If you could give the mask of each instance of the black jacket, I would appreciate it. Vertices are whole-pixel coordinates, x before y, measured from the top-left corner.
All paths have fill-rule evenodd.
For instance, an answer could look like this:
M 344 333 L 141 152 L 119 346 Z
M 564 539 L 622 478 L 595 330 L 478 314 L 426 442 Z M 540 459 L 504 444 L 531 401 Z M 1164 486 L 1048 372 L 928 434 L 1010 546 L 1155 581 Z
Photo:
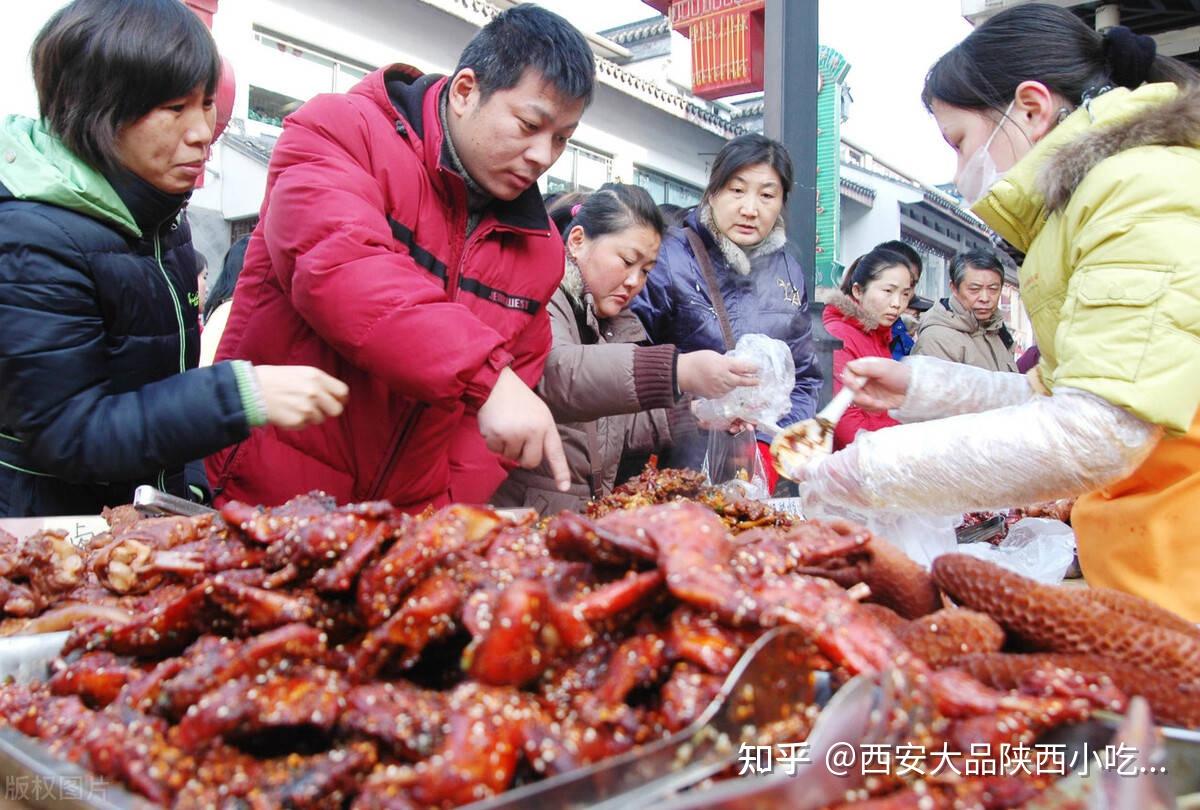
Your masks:
M 103 507 L 128 502 L 137 484 L 148 483 L 187 496 L 184 465 L 246 437 L 249 430 L 243 399 L 251 369 L 227 363 L 196 370 L 199 342 L 195 253 L 181 209 L 186 198 L 163 193 L 130 174 L 109 179 L 88 167 L 35 122 L 11 116 L 0 127 L 0 515 L 96 514 Z

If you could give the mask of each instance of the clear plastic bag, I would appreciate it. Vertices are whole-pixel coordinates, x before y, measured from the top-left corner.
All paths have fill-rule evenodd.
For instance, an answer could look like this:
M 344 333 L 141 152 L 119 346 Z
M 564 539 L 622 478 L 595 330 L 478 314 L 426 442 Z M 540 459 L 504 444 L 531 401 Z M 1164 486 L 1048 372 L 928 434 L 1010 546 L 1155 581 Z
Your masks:
M 767 477 L 762 458 L 758 450 L 755 431 L 748 429 L 732 435 L 726 431 L 716 430 L 709 431 L 707 449 L 702 470 L 712 484 L 726 488 L 738 496 L 756 499 L 764 499 L 770 496 Z
M 819 500 L 804 502 L 804 517 L 809 518 L 842 518 L 859 524 L 902 550 L 914 561 L 928 569 L 934 559 L 942 554 L 956 551 L 957 544 L 955 527 L 961 516 L 936 515 L 906 511 L 902 512 L 886 510 L 857 510 L 823 503 Z
M 933 560 L 942 554 L 955 551 L 957 546 L 955 527 L 958 517 L 911 513 L 901 513 L 881 511 L 866 515 L 865 526 L 875 534 L 889 541 L 902 550 L 913 560 L 928 570 Z
M 718 399 L 696 399 L 693 412 L 699 421 L 716 429 L 729 426 L 737 418 L 750 423 L 773 425 L 791 411 L 791 393 L 795 385 L 796 370 L 790 347 L 785 342 L 759 334 L 748 334 L 742 336 L 728 356 L 751 361 L 758 365 L 758 385 L 741 387 Z
M 1011 527 L 1006 538 L 997 545 L 984 542 L 962 544 L 955 551 L 990 561 L 1045 584 L 1059 584 L 1075 560 L 1076 547 L 1073 529 L 1060 521 L 1042 518 L 1023 518 Z

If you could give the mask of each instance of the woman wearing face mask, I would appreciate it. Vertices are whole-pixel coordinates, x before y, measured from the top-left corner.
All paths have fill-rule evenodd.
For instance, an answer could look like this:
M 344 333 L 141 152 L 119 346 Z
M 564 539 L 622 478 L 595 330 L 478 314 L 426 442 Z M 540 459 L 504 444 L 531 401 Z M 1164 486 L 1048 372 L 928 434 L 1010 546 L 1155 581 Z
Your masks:
M 0 516 L 96 514 L 104 507 L 129 502 L 138 484 L 151 484 L 182 496 L 203 497 L 205 486 L 200 458 L 245 438 L 253 426 L 268 423 L 291 428 L 339 414 L 346 386 L 315 369 L 226 363 L 198 370 L 197 266 L 183 207 L 202 172 L 214 131 L 213 94 L 220 68 L 216 47 L 206 27 L 179 0 L 76 0 L 56 13 L 37 36 L 31 54 L 42 119 L 9 116 L 0 127 L 0 349 Z
M 845 273 L 839 291 L 830 297 L 823 312 L 823 322 L 829 334 L 842 341 L 843 347 L 833 353 L 834 391 L 842 388 L 840 377 L 847 363 L 862 357 L 890 358 L 893 327 L 908 306 L 912 298 L 916 278 L 906 255 L 888 247 L 886 243 L 876 247 L 853 262 Z M 873 431 L 899 424 L 884 412 L 867 410 L 852 405 L 836 426 L 834 441 L 834 449 L 840 449 L 851 443 L 860 431 Z
M 549 303 L 553 344 L 538 391 L 557 420 L 573 483 L 569 492 L 558 491 L 548 469 L 514 470 L 492 500 L 498 506 L 530 506 L 546 514 L 582 507 L 590 498 L 603 496 L 613 489 L 622 453 L 660 449 L 697 431 L 684 395 L 715 397 L 756 381 L 753 365 L 709 350 L 680 354 L 674 345 L 645 346 L 646 332 L 628 307 L 652 274 L 665 226 L 658 208 L 644 188 L 609 183 L 580 202 L 577 197 L 566 197 L 549 210 L 565 241 L 567 258 L 563 281 Z
M 1040 364 L 1027 376 L 992 372 L 918 357 L 904 364 L 866 359 L 849 365 L 846 379 L 865 406 L 890 408 L 906 425 L 865 437 L 846 450 L 797 473 L 810 500 L 841 508 L 946 511 L 1003 507 L 1081 495 L 1072 516 L 1083 571 L 1090 584 L 1141 594 L 1193 621 L 1200 621 L 1200 547 L 1193 524 L 1200 509 L 1200 317 L 1200 194 L 1200 93 L 1195 72 L 1155 54 L 1154 40 L 1117 27 L 1099 35 L 1063 8 L 1024 4 L 994 16 L 933 66 L 923 96 L 960 161 L 957 183 L 977 214 L 1025 255 L 1019 282 L 1041 350 Z
M 822 378 L 813 348 L 803 273 L 797 261 L 785 250 L 786 236 L 782 214 L 792 185 L 793 173 L 791 158 L 780 143 L 754 133 L 733 139 L 716 156 L 701 204 L 687 216 L 684 226 L 667 233 L 657 266 L 632 306 L 655 343 L 671 343 L 683 350 L 708 349 L 727 352 L 743 334 L 761 333 L 789 344 L 796 366 L 796 381 L 791 396 L 791 410 L 779 421 L 782 426 L 814 415 Z M 699 467 L 706 446 L 702 438 L 671 458 L 674 464 Z M 760 450 L 768 457 L 766 437 L 760 435 Z M 776 474 L 768 458 L 765 465 L 771 478 Z

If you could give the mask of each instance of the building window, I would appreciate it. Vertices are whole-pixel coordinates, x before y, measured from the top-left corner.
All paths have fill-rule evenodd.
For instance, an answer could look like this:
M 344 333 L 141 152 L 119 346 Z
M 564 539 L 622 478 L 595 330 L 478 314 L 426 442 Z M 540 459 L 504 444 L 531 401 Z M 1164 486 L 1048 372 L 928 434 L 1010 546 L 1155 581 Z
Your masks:
M 254 29 L 255 46 L 249 61 L 249 119 L 280 127 L 284 117 L 314 95 L 326 92 L 347 92 L 373 68 L 313 47 L 293 42 L 265 31 Z
M 573 144 L 568 144 L 558 160 L 546 174 L 546 194 L 574 191 L 594 191 L 611 179 L 612 169 L 612 158 L 601 153 Z
M 657 204 L 670 204 L 688 208 L 698 204 L 702 195 L 702 190 L 649 169 L 636 167 L 634 171 L 634 183 L 647 190 Z
M 257 224 L 259 219 L 258 215 L 230 221 L 230 242 L 235 242 L 242 237 L 251 235 Z
M 922 249 L 915 245 L 922 258 L 923 270 L 921 278 L 916 287 L 915 294 L 936 301 L 946 297 L 949 293 L 949 263 L 943 255 Z
M 248 116 L 251 120 L 282 128 L 282 122 L 284 117 L 297 109 L 304 101 L 251 85 L 249 89 L 248 108 Z
M 946 297 L 949 293 L 949 270 L 950 258 L 947 254 L 915 236 L 910 232 L 902 230 L 901 240 L 917 251 L 922 261 L 922 275 L 914 290 L 914 294 L 936 301 Z

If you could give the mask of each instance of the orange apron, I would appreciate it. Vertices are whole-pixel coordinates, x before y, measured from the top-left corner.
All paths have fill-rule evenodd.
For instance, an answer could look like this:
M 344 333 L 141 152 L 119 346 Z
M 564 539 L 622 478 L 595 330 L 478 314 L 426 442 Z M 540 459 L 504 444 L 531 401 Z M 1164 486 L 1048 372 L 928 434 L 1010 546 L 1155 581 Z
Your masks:
M 1081 567 L 1089 585 L 1114 588 L 1144 597 L 1194 622 L 1200 622 L 1200 412 L 1183 437 L 1164 439 L 1135 473 L 1116 484 L 1079 498 L 1072 514 Z

